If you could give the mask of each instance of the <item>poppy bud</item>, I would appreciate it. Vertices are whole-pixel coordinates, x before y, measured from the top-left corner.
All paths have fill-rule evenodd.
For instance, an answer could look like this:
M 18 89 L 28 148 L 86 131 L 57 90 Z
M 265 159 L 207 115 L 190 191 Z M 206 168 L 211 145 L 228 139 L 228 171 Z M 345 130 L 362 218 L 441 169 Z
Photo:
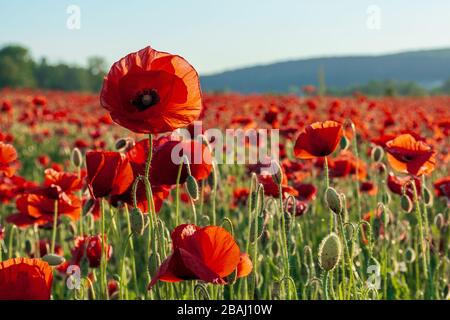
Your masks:
M 332 210 L 335 214 L 341 214 L 343 207 L 342 199 L 338 193 L 334 188 L 330 187 L 326 190 L 326 192 L 325 197 L 328 208 Z
M 275 184 L 278 185 L 282 185 L 283 175 L 282 169 L 280 165 L 277 161 L 272 160 L 270 164 L 270 169 L 272 174 L 272 178 Z
M 60 265 L 65 262 L 65 258 L 61 256 L 54 254 L 48 254 L 43 257 L 42 256 L 42 260 L 46 262 L 51 266 L 56 266 Z
M 384 156 L 384 152 L 382 148 L 379 146 L 377 146 L 373 148 L 371 152 L 371 157 L 374 162 L 381 162 Z
M 413 205 L 411 199 L 405 194 L 401 196 L 400 201 L 401 207 L 406 213 L 410 213 L 412 211 Z
M 340 141 L 340 146 L 341 150 L 347 150 L 350 144 L 348 139 L 344 136 L 343 135 Z
M 118 139 L 115 143 L 115 148 L 117 151 L 121 151 L 125 149 L 126 148 L 128 144 L 128 140 L 124 138 L 122 138 Z
M 218 188 L 217 187 L 218 179 L 217 166 L 215 161 L 213 161 L 212 164 L 212 169 L 210 174 L 208 177 L 208 182 L 210 186 L 214 189 Z
M 338 264 L 340 259 L 341 253 L 341 245 L 340 241 L 338 237 L 334 232 L 325 237 L 322 241 L 319 246 L 319 264 L 322 269 L 326 271 L 330 271 L 334 269 Z
M 199 198 L 199 189 L 198 184 L 196 180 L 193 176 L 189 175 L 188 176 L 186 182 L 186 188 L 189 195 L 193 201 L 197 201 Z
M 415 261 L 416 255 L 415 251 L 411 248 L 407 248 L 405 252 L 405 259 L 407 263 L 413 263 Z
M 433 196 L 429 189 L 425 186 L 423 188 L 423 195 L 424 201 L 427 206 L 431 206 L 433 203 Z
M 382 202 L 385 204 L 389 204 L 391 200 L 391 196 L 387 193 L 383 193 L 385 194 L 382 194 Z
M 82 166 L 83 160 L 81 152 L 78 148 L 75 147 L 72 151 L 71 156 L 71 161 L 74 166 L 78 168 L 79 168 Z
M 442 213 L 440 213 L 436 215 L 434 219 L 434 223 L 439 230 L 440 230 L 444 227 L 445 223 L 444 217 Z
M 133 208 L 130 212 L 130 218 L 131 228 L 132 232 L 136 235 L 142 236 L 144 232 L 145 228 L 144 220 L 144 216 L 142 212 L 139 208 Z

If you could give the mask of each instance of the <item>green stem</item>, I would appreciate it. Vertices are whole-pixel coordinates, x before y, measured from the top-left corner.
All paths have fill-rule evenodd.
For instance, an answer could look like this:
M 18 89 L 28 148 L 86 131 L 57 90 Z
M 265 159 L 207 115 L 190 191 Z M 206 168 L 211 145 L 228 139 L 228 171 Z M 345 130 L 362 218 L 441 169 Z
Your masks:
M 50 251 L 51 252 L 54 254 L 55 254 L 55 250 L 56 236 L 57 231 L 58 213 L 58 200 L 55 200 L 54 203 L 54 211 L 53 222 L 52 239 Z
M 324 168 L 325 180 L 326 190 L 330 187 L 329 170 L 328 161 L 327 157 L 324 157 Z M 330 233 L 333 232 L 334 216 L 334 215 L 330 208 L 329 213 L 330 215 L 329 230 Z

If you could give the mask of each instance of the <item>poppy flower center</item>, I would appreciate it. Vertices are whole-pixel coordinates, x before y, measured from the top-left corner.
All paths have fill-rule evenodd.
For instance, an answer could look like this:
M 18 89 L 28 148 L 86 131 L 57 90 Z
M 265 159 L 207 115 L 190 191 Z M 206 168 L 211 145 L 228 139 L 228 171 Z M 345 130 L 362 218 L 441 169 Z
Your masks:
M 131 104 L 141 111 L 144 111 L 151 107 L 155 105 L 160 102 L 160 97 L 156 89 L 145 89 L 141 91 L 140 91 L 136 94 L 134 98 L 131 102 Z

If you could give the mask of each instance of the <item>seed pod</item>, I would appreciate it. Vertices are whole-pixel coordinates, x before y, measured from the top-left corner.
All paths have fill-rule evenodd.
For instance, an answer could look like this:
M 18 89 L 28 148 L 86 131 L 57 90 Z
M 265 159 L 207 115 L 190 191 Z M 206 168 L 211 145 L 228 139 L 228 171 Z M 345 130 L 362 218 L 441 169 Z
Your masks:
M 338 237 L 334 232 L 325 237 L 322 241 L 319 246 L 319 251 L 318 255 L 319 259 L 319 264 L 322 269 L 326 271 L 330 271 L 334 269 L 338 264 L 340 259 L 341 253 L 341 245 L 340 241 Z
M 405 259 L 407 263 L 413 263 L 415 261 L 416 255 L 415 251 L 411 248 L 407 248 L 405 252 Z
M 43 257 L 42 256 L 42 260 L 46 262 L 51 266 L 58 266 L 65 262 L 65 258 L 61 256 L 54 254 L 48 254 Z
M 347 150 L 350 144 L 348 139 L 344 136 L 343 135 L 340 141 L 340 146 L 341 150 Z
M 122 138 L 118 139 L 115 143 L 115 148 L 117 151 L 121 151 L 125 149 L 128 145 L 128 140 L 124 138 Z
M 424 201 L 427 206 L 432 206 L 433 202 L 433 196 L 431 192 L 428 188 L 424 186 L 423 189 L 424 194 L 423 192 Z
M 278 162 L 274 160 L 272 160 L 270 166 L 270 167 L 272 174 L 272 178 L 275 183 L 275 184 L 280 185 L 282 184 L 283 176 L 282 168 Z
M 79 168 L 82 166 L 83 160 L 81 152 L 78 148 L 75 147 L 72 151 L 71 156 L 71 161 L 74 166 L 78 168 Z
M 388 204 L 389 204 L 391 200 L 391 195 L 390 197 L 389 193 L 386 193 L 382 194 L 382 202 L 387 205 Z
M 400 199 L 401 208 L 407 213 L 409 213 L 411 212 L 413 208 L 413 204 L 411 200 L 407 195 L 403 194 Z
M 145 229 L 144 216 L 142 212 L 139 208 L 132 208 L 130 212 L 130 220 L 131 228 L 132 232 L 136 235 L 141 236 L 143 235 Z
M 198 184 L 196 180 L 193 176 L 189 175 L 188 176 L 186 182 L 186 188 L 189 195 L 193 201 L 197 201 L 199 198 L 199 189 Z
M 343 205 L 342 198 L 334 188 L 330 187 L 329 186 L 327 190 L 326 191 L 325 197 L 328 208 L 332 210 L 335 214 L 341 214 L 341 213 L 343 209 Z
M 371 157 L 373 161 L 378 163 L 381 162 L 384 156 L 384 150 L 379 146 L 377 146 L 373 148 L 371 152 Z
M 442 213 L 440 213 L 436 215 L 434 219 L 434 223 L 439 230 L 441 230 L 445 225 L 445 221 L 444 217 Z

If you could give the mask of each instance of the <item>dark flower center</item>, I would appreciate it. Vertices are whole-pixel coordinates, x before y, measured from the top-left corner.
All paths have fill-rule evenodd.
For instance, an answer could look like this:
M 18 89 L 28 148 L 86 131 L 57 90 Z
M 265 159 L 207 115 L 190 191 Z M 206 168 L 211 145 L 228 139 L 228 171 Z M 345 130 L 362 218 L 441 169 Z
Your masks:
M 141 111 L 144 111 L 160 102 L 160 97 L 156 89 L 144 89 L 144 90 L 137 92 L 133 100 L 131 100 L 131 104 Z

